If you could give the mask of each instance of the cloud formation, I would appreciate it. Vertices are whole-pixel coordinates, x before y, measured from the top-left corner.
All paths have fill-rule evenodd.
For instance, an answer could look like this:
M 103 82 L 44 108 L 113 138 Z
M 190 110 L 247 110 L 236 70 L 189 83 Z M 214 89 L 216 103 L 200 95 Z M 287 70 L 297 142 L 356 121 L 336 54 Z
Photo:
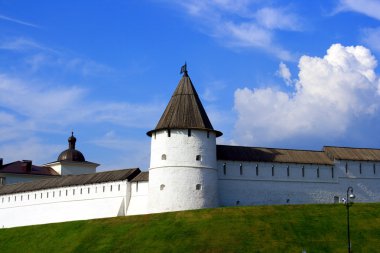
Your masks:
M 375 113 L 379 107 L 380 83 L 379 78 L 374 71 L 377 65 L 376 60 L 369 50 L 362 46 L 352 46 L 346 47 L 339 44 L 334 44 L 328 49 L 326 54 L 323 58 L 307 56 L 302 56 L 299 61 L 299 69 L 298 78 L 295 82 L 294 91 L 290 92 L 281 91 L 270 87 L 257 89 L 242 88 L 235 91 L 235 109 L 238 115 L 238 119 L 235 128 L 235 135 L 238 143 L 260 145 L 301 136 L 331 136 L 343 134 L 349 125 L 356 119 L 363 116 Z
M 250 0 L 240 0 L 236 1 L 224 0 L 209 0 L 203 1 L 191 0 L 189 1 L 175 2 L 174 4 L 179 5 L 205 29 L 205 33 L 209 34 L 223 42 L 226 46 L 244 48 L 254 48 L 263 50 L 283 60 L 291 60 L 293 57 L 291 53 L 276 43 L 275 34 L 275 30 L 292 31 L 297 31 L 302 30 L 302 23 L 299 16 L 292 12 L 289 8 L 283 7 L 263 6 L 256 1 Z
M 30 159 L 47 162 L 46 157 L 52 155 L 56 155 L 58 150 L 62 151 L 62 145 L 52 145 L 47 143 L 38 137 L 40 133 L 57 133 L 69 130 L 73 126 L 78 127 L 82 125 L 91 125 L 93 126 L 101 124 L 109 128 L 127 127 L 139 129 L 147 129 L 154 125 L 156 116 L 163 110 L 163 105 L 159 104 L 138 104 L 123 102 L 92 100 L 88 97 L 88 90 L 74 86 L 68 86 L 62 87 L 49 85 L 48 83 L 43 84 L 29 80 L 17 79 L 4 74 L 0 74 L 0 154 L 9 161 L 23 159 Z
M 380 20 L 380 2 L 376 0 L 340 0 L 337 10 L 338 12 L 343 11 L 351 11 L 360 13 L 376 19 Z
M 34 24 L 27 22 L 17 19 L 6 16 L 0 14 L 0 20 L 3 20 L 18 24 L 22 25 L 36 28 L 40 28 L 40 27 Z

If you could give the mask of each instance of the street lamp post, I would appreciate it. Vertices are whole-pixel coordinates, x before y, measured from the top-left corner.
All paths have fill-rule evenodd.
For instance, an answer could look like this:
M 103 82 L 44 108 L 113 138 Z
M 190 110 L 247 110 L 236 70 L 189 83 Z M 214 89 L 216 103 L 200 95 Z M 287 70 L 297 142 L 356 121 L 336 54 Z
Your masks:
M 347 231 L 348 249 L 348 253 L 351 253 L 351 248 L 350 231 L 350 224 L 349 211 L 350 205 L 351 207 L 353 203 L 352 200 L 353 198 L 354 200 L 355 196 L 353 193 L 353 189 L 350 185 L 347 190 L 347 196 L 345 204 L 347 212 Z

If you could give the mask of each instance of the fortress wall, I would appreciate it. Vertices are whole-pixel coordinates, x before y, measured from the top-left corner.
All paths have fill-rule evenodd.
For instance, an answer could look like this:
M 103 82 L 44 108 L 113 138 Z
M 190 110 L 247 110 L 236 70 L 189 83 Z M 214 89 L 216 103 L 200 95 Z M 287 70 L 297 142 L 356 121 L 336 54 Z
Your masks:
M 129 204 L 130 192 L 130 184 L 126 181 L 118 181 L 89 185 L 75 186 L 59 188 L 7 195 L 0 195 L 0 228 L 15 227 L 20 226 L 79 220 L 120 216 L 126 214 L 126 208 Z
M 138 182 L 132 182 L 131 185 L 131 197 L 129 205 L 127 212 L 127 215 L 130 215 L 145 214 L 149 213 L 148 207 L 149 195 L 149 189 L 148 185 L 149 185 L 148 181 L 142 181 Z
M 332 166 L 309 164 L 253 163 L 230 161 L 218 161 L 219 189 L 219 197 L 221 206 L 247 205 L 290 204 L 323 203 L 334 203 L 337 197 L 340 200 L 345 197 L 348 186 L 352 186 L 357 197 L 355 201 L 360 202 L 369 202 L 380 201 L 380 196 L 376 196 L 375 192 L 380 192 L 380 170 L 378 174 L 369 173 L 371 169 L 373 173 L 373 163 L 367 162 L 362 162 L 362 172 L 359 177 L 356 172 L 359 168 L 357 162 L 352 163 L 348 162 L 348 167 L 352 169 L 352 174 L 348 174 L 342 173 L 341 163 L 337 163 L 332 170 Z M 244 165 L 242 174 L 240 174 L 240 164 Z M 256 174 L 256 166 L 258 165 L 258 174 Z M 286 170 L 289 165 L 289 176 Z M 226 169 L 224 169 L 224 163 L 226 163 Z M 273 173 L 272 175 L 272 166 L 274 166 Z M 317 172 L 319 167 L 319 177 Z

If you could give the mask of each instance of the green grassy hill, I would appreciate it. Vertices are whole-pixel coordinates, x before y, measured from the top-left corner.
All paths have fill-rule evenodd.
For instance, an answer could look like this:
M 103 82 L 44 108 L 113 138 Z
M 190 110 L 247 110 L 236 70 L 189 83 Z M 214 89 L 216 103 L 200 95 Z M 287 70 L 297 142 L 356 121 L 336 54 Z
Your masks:
M 7 229 L 0 229 L 0 252 L 61 252 L 187 252 L 302 252 L 303 248 L 307 252 L 347 252 L 346 225 L 346 208 L 342 205 L 285 205 L 278 206 L 238 207 L 210 209 L 147 215 L 62 223 Z M 380 203 L 374 204 L 356 204 L 350 209 L 351 219 L 351 231 L 353 252 L 380 252 Z

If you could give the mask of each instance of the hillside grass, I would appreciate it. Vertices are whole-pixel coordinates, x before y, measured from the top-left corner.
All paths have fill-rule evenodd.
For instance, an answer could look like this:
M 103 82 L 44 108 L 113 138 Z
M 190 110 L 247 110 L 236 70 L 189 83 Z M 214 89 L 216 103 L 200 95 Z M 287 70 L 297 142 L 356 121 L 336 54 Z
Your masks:
M 285 205 L 279 206 L 233 207 L 146 215 L 61 223 L 5 229 L 0 229 L 0 252 L 50 252 L 189 252 L 303 252 L 347 252 L 346 215 L 346 208 L 342 205 Z M 371 204 L 355 204 L 350 208 L 351 224 L 351 235 L 353 252 L 380 252 L 380 202 Z

